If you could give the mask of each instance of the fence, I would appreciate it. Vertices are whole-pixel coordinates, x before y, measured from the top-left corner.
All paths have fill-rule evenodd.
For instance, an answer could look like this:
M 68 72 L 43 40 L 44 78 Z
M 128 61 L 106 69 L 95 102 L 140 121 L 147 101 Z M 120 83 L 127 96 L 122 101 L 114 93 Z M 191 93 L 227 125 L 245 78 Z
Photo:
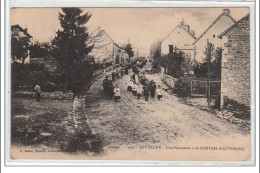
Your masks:
M 208 89 L 208 81 L 202 80 L 191 80 L 190 83 L 190 95 L 193 97 L 207 97 Z M 210 81 L 210 93 L 211 97 L 219 97 L 221 84 L 221 81 Z

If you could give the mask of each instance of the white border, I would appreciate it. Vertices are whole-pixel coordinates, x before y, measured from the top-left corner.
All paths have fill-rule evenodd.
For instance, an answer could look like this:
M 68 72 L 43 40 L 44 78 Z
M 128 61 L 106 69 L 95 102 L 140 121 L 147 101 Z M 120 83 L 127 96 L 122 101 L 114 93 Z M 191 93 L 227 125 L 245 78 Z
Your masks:
M 204 1 L 194 2 L 190 2 L 154 1 L 120 1 L 104 0 L 100 1 L 86 0 L 62 0 L 58 1 L 48 0 L 6 0 L 6 22 L 5 29 L 6 33 L 5 47 L 5 81 L 10 81 L 10 40 L 8 36 L 10 35 L 10 8 L 15 7 L 228 7 L 250 7 L 250 20 L 251 48 L 250 50 L 251 58 L 250 62 L 251 66 L 251 99 L 252 103 L 251 107 L 252 111 L 251 113 L 252 117 L 251 130 L 251 161 L 245 162 L 194 162 L 172 161 L 128 161 L 112 160 L 108 161 L 100 160 L 91 161 L 81 160 L 18 160 L 15 161 L 10 159 L 10 136 L 6 135 L 10 133 L 10 82 L 5 82 L 5 103 L 7 103 L 5 109 L 5 125 L 6 143 L 5 164 L 8 166 L 38 166 L 42 165 L 63 166 L 87 166 L 108 165 L 106 166 L 117 165 L 121 166 L 124 165 L 130 166 L 134 165 L 143 166 L 148 165 L 153 166 L 157 165 L 158 166 L 251 166 L 255 165 L 255 124 L 256 120 L 255 113 L 255 92 L 256 94 L 255 85 L 255 68 L 256 62 L 255 57 L 255 48 L 256 50 L 255 41 L 255 10 L 253 2 L 210 2 Z

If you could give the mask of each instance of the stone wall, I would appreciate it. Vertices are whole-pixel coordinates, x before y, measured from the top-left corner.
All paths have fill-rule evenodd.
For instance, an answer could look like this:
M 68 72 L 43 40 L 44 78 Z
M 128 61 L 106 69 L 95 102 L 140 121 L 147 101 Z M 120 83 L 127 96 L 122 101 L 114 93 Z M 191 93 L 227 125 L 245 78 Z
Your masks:
M 49 99 L 62 100 L 66 99 L 64 100 L 72 100 L 73 98 L 73 93 L 69 92 L 64 93 L 60 91 L 56 91 L 54 92 L 42 92 L 41 94 L 41 98 L 44 99 Z M 30 91 L 15 91 L 11 93 L 12 97 L 24 97 L 33 98 L 37 97 L 34 95 L 37 93 Z
M 161 67 L 161 80 L 166 83 L 169 87 L 174 88 L 175 83 L 179 80 L 175 78 L 173 78 L 173 77 L 168 75 L 163 72 L 165 72 L 165 68 Z
M 249 16 L 242 19 L 233 27 L 226 33 L 225 33 L 223 37 L 224 43 L 224 48 L 222 62 L 222 84 L 221 91 L 222 95 L 222 104 L 226 104 L 223 101 L 227 98 L 231 99 L 237 102 L 245 105 L 250 107 L 250 31 Z
M 240 103 L 245 105 L 250 106 L 250 59 L 248 58 L 230 58 L 223 64 L 222 71 L 222 77 L 223 75 L 222 82 L 222 93 L 225 101 L 225 97 L 236 101 Z

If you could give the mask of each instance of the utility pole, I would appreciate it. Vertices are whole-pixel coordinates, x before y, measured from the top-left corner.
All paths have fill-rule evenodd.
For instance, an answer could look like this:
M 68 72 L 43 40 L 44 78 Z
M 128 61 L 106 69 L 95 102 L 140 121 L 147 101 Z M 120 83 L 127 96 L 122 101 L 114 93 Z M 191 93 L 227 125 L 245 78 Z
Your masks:
M 208 69 L 207 80 L 207 97 L 208 107 L 210 107 L 211 99 L 210 84 L 210 67 L 211 61 L 212 47 L 212 43 L 209 42 L 209 40 L 207 40 L 207 65 Z
M 220 81 L 219 96 L 219 110 L 221 110 L 223 105 L 223 101 L 222 90 L 223 85 L 222 82 L 222 60 L 223 50 L 221 46 L 221 51 L 220 66 Z
M 113 62 L 113 68 L 115 68 L 115 59 L 114 46 L 114 42 L 113 44 L 112 54 Z

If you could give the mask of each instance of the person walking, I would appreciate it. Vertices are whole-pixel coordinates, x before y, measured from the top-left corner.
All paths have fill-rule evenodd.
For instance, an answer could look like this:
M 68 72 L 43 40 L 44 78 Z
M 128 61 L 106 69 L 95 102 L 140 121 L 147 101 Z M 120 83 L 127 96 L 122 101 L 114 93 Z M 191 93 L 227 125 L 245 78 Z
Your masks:
M 133 83 L 132 89 L 132 93 L 135 97 L 137 93 L 137 85 L 134 81 Z
M 117 99 L 118 101 L 121 97 L 120 90 L 118 86 L 117 84 L 114 89 L 114 98 L 117 103 Z
M 132 80 L 130 76 L 130 79 L 128 83 L 127 91 L 132 92 L 132 88 L 134 83 L 133 78 Z
M 160 85 L 158 85 L 158 88 L 156 90 L 157 96 L 157 98 L 160 102 L 160 100 L 163 96 L 162 95 L 162 90 Z
M 125 65 L 125 75 L 128 75 L 128 65 L 129 64 Z
M 142 95 L 143 89 L 141 84 L 140 82 L 137 88 L 137 99 L 141 99 L 140 98 Z
M 121 72 L 120 70 L 121 73 L 121 76 L 124 76 L 125 68 L 123 65 L 121 68 Z
M 143 90 L 145 101 L 148 101 L 149 95 L 149 89 L 148 85 L 144 85 Z
M 104 92 L 106 92 L 107 94 L 108 90 L 108 74 L 103 81 L 103 88 Z
M 40 101 L 41 92 L 41 88 L 39 84 L 40 83 L 37 83 L 34 89 L 36 93 L 36 101 Z
M 116 75 L 115 70 L 113 70 L 112 75 L 112 81 L 115 81 L 115 77 Z
M 112 80 L 108 81 L 108 94 L 110 98 L 113 98 L 114 94 L 114 87 L 112 81 L 110 81 Z
M 151 97 L 154 98 L 155 97 L 156 85 L 154 81 L 153 80 L 150 82 L 150 86 L 149 86 Z

